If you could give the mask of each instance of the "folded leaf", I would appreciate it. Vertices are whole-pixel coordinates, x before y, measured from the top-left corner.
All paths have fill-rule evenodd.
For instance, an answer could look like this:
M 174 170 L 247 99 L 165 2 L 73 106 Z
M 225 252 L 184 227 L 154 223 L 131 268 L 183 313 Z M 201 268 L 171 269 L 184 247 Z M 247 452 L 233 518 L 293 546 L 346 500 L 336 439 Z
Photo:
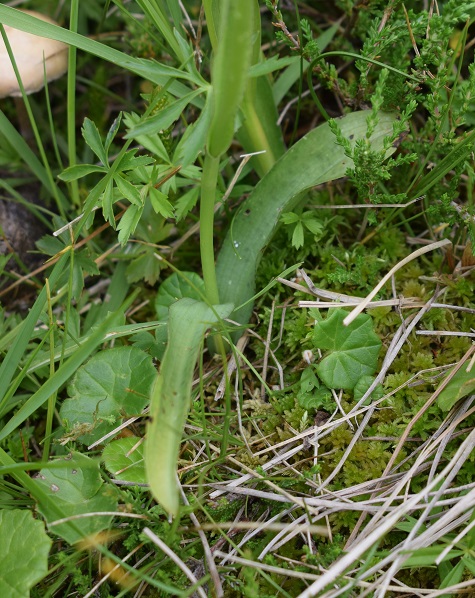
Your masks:
M 170 306 L 168 325 L 169 342 L 163 358 L 160 371 L 151 394 L 150 415 L 145 446 L 145 465 L 147 477 L 152 493 L 156 499 L 169 514 L 177 515 L 179 507 L 179 496 L 176 478 L 176 471 L 180 445 L 186 419 L 190 406 L 193 375 L 205 331 L 212 325 L 230 314 L 233 308 L 232 304 L 214 306 L 212 310 L 207 304 L 188 298 L 182 298 Z
M 218 256 L 216 268 L 220 301 L 224 303 L 231 302 L 239 306 L 249 301 L 255 295 L 255 273 L 263 251 L 272 238 L 278 226 L 282 212 L 290 212 L 300 199 L 299 194 L 312 187 L 345 176 L 347 169 L 353 167 L 353 161 L 345 155 L 343 148 L 337 144 L 329 125 L 325 123 L 312 131 L 287 151 L 284 155 L 260 181 L 235 217 Z M 366 136 L 368 111 L 359 111 L 338 119 L 338 125 L 345 136 L 349 138 L 352 144 Z M 370 139 L 372 151 L 382 150 L 384 138 L 391 134 L 395 115 L 381 112 L 376 129 Z M 250 301 L 246 306 L 233 312 L 233 319 L 244 325 L 248 322 L 253 309 Z M 396 148 L 392 148 L 388 153 L 389 156 Z

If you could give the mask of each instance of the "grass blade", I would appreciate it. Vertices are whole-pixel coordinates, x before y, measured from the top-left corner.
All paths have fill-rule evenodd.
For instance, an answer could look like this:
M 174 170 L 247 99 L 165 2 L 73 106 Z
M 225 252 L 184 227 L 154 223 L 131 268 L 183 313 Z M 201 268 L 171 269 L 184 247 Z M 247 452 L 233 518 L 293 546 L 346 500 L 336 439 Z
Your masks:
M 119 323 L 125 309 L 132 302 L 133 296 L 127 302 L 119 311 L 110 313 L 100 326 L 90 335 L 88 342 L 80 346 L 68 360 L 63 365 L 59 367 L 55 374 L 45 382 L 41 388 L 31 396 L 28 400 L 13 417 L 9 420 L 0 433 L 0 440 L 4 439 L 10 434 L 31 415 L 48 400 L 49 397 L 58 391 L 61 386 L 73 375 L 78 368 L 89 356 L 104 339 L 113 326 Z

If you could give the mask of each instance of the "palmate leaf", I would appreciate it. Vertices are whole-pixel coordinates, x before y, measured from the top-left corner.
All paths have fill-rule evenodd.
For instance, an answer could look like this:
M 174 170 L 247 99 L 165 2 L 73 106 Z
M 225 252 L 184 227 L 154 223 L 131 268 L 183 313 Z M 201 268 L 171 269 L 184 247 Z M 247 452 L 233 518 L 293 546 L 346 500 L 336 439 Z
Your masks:
M 332 352 L 323 358 L 317 367 L 317 374 L 327 387 L 335 389 L 353 389 L 362 376 L 369 376 L 376 370 L 378 356 L 382 343 L 373 330 L 371 316 L 362 313 L 348 326 L 344 326 L 343 321 L 347 314 L 345 310 L 335 309 L 327 319 L 316 324 L 313 336 L 313 342 L 316 348 Z
M 0 596 L 15 598 L 28 598 L 30 594 L 28 590 L 45 576 L 48 570 L 48 555 L 52 542 L 46 533 L 42 522 L 34 519 L 32 512 L 25 510 L 1 510 L 0 516 Z

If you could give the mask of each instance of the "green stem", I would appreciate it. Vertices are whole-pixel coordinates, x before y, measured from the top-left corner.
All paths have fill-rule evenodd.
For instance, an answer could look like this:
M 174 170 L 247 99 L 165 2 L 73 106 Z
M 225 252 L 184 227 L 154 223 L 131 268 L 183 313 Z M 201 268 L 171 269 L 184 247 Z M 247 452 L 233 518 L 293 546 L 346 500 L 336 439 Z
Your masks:
M 218 30 L 217 32 L 219 17 L 219 7 L 216 0 L 203 0 L 203 4 L 207 26 L 208 34 L 210 38 L 212 49 L 216 52 L 218 44 Z
M 219 296 L 216 276 L 213 233 L 214 233 L 214 209 L 217 183 L 218 179 L 220 158 L 212 156 L 206 152 L 203 169 L 201 185 L 200 220 L 200 245 L 202 269 L 205 286 L 206 295 L 210 305 L 215 305 L 219 304 Z
M 73 46 L 69 47 L 68 63 L 67 86 L 67 135 L 68 143 L 69 167 L 76 165 L 76 63 L 77 49 Z M 70 31 L 77 32 L 78 24 L 78 16 L 79 4 L 78 0 L 72 0 L 70 11 Z M 70 189 L 72 201 L 76 208 L 80 206 L 79 188 L 77 180 L 70 182 Z
M 43 460 L 47 462 L 50 455 L 51 440 L 53 429 L 53 422 L 55 405 L 57 396 L 57 392 L 53 392 L 48 399 L 47 415 L 46 420 L 45 434 L 43 456 Z M 47 290 L 47 301 L 49 324 L 50 350 L 50 378 L 54 375 L 55 371 L 54 360 L 55 345 L 54 340 L 54 323 L 51 296 L 51 291 L 48 278 L 45 281 L 45 286 Z

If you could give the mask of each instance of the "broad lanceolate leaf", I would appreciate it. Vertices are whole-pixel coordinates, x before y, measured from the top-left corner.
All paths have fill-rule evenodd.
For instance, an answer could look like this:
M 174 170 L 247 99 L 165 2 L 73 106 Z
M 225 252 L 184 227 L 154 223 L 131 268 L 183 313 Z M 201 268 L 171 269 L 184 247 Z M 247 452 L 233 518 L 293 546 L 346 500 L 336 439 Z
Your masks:
M 190 406 L 193 375 L 205 331 L 220 318 L 228 317 L 233 308 L 232 304 L 216 306 L 212 309 L 204 303 L 185 297 L 173 304 L 169 311 L 169 342 L 162 362 L 160 371 L 151 394 L 150 415 L 145 446 L 145 462 L 147 478 L 153 495 L 166 511 L 173 515 L 178 514 L 179 504 L 179 496 L 176 478 L 176 470 L 180 445 L 187 414 Z
M 343 148 L 337 144 L 328 124 L 323 124 L 309 133 L 297 143 L 279 160 L 268 174 L 260 181 L 235 217 L 219 254 L 216 267 L 220 301 L 225 302 L 234 302 L 236 306 L 244 304 L 255 295 L 255 272 L 263 251 L 272 238 L 279 223 L 281 214 L 292 210 L 299 201 L 299 194 L 312 187 L 344 176 L 347 169 L 353 166 L 352 160 L 345 156 Z M 366 119 L 369 111 L 361 111 L 345 116 L 338 120 L 339 127 L 353 144 L 359 139 L 365 138 L 367 128 Z M 391 133 L 395 115 L 381 112 L 379 122 L 371 138 L 371 148 L 375 151 L 382 150 L 384 138 Z M 245 325 L 249 320 L 252 310 L 252 302 L 233 313 L 233 319 Z
M 125 438 L 121 438 L 112 442 L 105 447 L 102 456 L 106 469 L 117 479 L 140 483 L 146 483 L 143 453 L 143 445 L 140 438 L 134 436 L 130 436 Z
M 471 370 L 467 372 L 467 364 L 459 370 L 438 397 L 437 401 L 440 408 L 445 411 L 450 410 L 457 401 L 471 393 L 475 393 L 475 366 L 472 366 Z
M 327 387 L 335 389 L 353 389 L 361 377 L 373 374 L 376 370 L 378 356 L 382 342 L 373 330 L 371 316 L 364 314 L 359 315 L 348 327 L 342 323 L 348 312 L 336 308 L 327 319 L 316 324 L 313 336 L 313 340 L 315 347 L 325 351 L 332 351 L 317 365 L 317 374 Z
M 46 495 L 39 504 L 39 510 L 46 519 L 50 527 L 51 532 L 60 536 L 71 544 L 110 526 L 112 518 L 110 515 L 100 515 L 101 512 L 117 511 L 117 493 L 112 485 L 104 485 L 100 475 L 97 462 L 80 453 L 74 453 L 65 459 L 64 468 L 57 468 L 43 469 L 34 481 L 46 491 Z M 89 513 L 93 513 L 98 515 L 76 518 L 70 521 L 54 525 L 60 511 L 63 519 Z
M 71 438 L 89 444 L 105 435 L 120 423 L 123 417 L 139 415 L 148 402 L 151 387 L 156 375 L 156 371 L 150 356 L 135 347 L 120 347 L 99 352 L 78 370 L 68 390 L 69 395 L 73 398 L 65 400 L 59 412 L 62 420 L 67 422 Z
M 48 555 L 52 542 L 46 533 L 42 522 L 34 519 L 32 513 L 27 510 L 1 510 L 0 518 L 0 595 L 9 598 L 28 598 L 30 594 L 29 589 L 45 576 L 48 570 Z

